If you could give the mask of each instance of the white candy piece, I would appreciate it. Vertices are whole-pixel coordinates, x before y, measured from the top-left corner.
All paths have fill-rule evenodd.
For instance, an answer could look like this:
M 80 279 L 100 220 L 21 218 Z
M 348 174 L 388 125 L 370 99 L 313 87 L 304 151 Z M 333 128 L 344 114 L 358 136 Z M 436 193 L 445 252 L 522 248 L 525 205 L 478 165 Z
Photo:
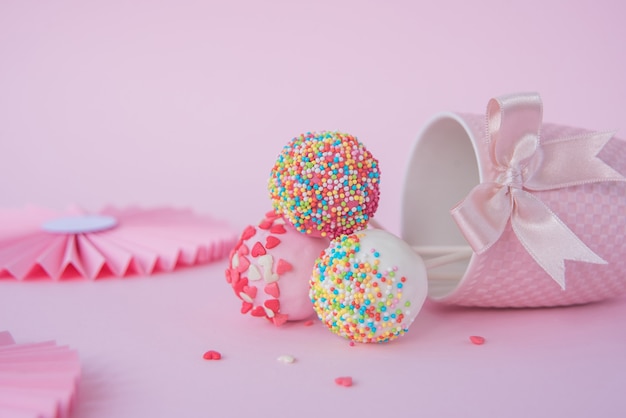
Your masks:
M 295 362 L 295 358 L 293 356 L 289 355 L 282 355 L 277 358 L 277 360 L 280 362 L 287 364 L 291 364 Z

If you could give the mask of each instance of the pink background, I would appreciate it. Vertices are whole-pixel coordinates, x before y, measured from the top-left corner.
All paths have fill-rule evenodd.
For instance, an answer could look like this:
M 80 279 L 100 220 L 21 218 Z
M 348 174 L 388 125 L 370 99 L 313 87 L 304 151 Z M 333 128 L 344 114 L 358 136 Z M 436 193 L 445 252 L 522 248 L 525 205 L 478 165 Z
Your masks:
M 483 113 L 489 97 L 533 89 L 543 96 L 545 121 L 600 130 L 615 130 L 625 138 L 626 78 L 624 7 L 619 0 L 560 1 L 530 0 L 511 5 L 501 1 L 303 1 L 3 1 L 0 7 L 0 207 L 21 207 L 29 203 L 62 210 L 72 202 L 94 211 L 107 204 L 186 207 L 230 221 L 236 231 L 258 220 L 269 207 L 266 178 L 279 150 L 291 137 L 308 130 L 342 130 L 358 136 L 379 160 L 382 172 L 382 196 L 377 218 L 393 232 L 398 232 L 402 184 L 410 147 L 420 128 L 437 112 L 447 110 Z M 8 329 L 19 343 L 55 339 L 80 351 L 84 371 L 75 417 L 200 416 L 373 416 L 398 412 L 398 416 L 534 417 L 547 416 L 623 416 L 626 405 L 623 388 L 626 383 L 626 299 L 586 306 L 535 310 L 474 310 L 447 308 L 428 303 L 407 335 L 393 344 L 350 347 L 319 325 L 277 328 L 238 313 L 238 303 L 223 278 L 224 262 L 146 278 L 21 283 L 8 279 L 0 281 L 0 329 Z M 222 350 L 224 360 L 208 363 L 200 357 L 208 349 Z M 334 385 L 334 377 L 351 374 L 356 384 L 349 389 Z M 298 359 L 294 365 L 279 364 L 275 357 L 289 353 Z M 487 337 L 485 346 L 473 346 L 467 338 L 475 333 Z

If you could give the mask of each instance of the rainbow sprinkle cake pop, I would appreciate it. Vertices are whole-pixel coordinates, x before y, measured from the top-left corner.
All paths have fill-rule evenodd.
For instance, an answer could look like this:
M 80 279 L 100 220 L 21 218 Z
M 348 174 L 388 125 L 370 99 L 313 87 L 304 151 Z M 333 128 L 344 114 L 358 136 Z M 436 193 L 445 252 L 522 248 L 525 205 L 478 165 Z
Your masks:
M 389 232 L 377 229 L 368 229 L 335 238 L 316 261 L 311 278 L 309 295 L 319 318 L 331 331 L 352 341 L 365 343 L 390 341 L 405 334 L 424 303 L 427 292 L 427 278 L 425 264 L 409 245 Z
M 357 138 L 346 133 L 323 131 L 303 134 L 294 138 L 284 147 L 271 171 L 268 187 L 274 210 L 280 214 L 300 232 L 319 237 L 335 237 L 365 228 L 378 207 L 380 174 L 378 162 Z

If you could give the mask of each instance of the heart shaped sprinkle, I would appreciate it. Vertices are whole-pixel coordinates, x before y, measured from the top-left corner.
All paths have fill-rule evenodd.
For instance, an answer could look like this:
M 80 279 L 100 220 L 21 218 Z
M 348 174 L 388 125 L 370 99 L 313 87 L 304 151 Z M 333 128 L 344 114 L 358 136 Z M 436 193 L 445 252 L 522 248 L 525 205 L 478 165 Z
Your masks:
M 246 302 L 244 302 L 246 301 L 242 302 L 242 306 L 240 311 L 242 314 L 246 314 L 248 312 L 252 309 L 253 305 L 252 303 Z
M 278 312 L 280 308 L 280 304 L 279 300 L 275 299 L 269 299 L 264 302 L 264 306 L 266 307 L 275 313 L 277 313 Z
M 253 286 L 244 286 L 243 288 L 243 292 L 251 298 L 253 299 L 256 297 L 257 293 L 257 287 Z
M 203 356 L 204 359 L 209 360 L 220 360 L 222 356 L 221 355 L 218 351 L 212 350 L 208 350 L 210 351 L 205 352 Z
M 265 213 L 265 217 L 268 218 L 273 219 L 279 217 L 279 216 L 273 209 Z
M 257 306 L 251 311 L 251 315 L 255 317 L 264 317 L 267 315 L 263 306 Z
M 251 252 L 251 256 L 256 257 L 267 254 L 266 253 L 266 250 L 261 243 L 257 241 L 252 248 Z
M 265 219 L 259 224 L 259 228 L 265 230 L 269 230 L 271 227 L 273 223 L 271 219 Z
M 233 288 L 234 290 L 237 295 L 242 292 L 244 291 L 244 286 L 245 288 L 248 284 L 248 279 L 244 277 L 235 282 L 234 281 Z
M 277 263 L 276 269 L 276 273 L 279 275 L 283 275 L 282 274 L 292 270 L 293 269 L 292 265 L 288 262 L 282 259 L 279 259 Z
M 271 318 L 274 325 L 279 326 L 280 326 L 286 323 L 288 319 L 288 315 L 286 314 L 276 313 L 273 318 Z
M 280 224 L 275 224 L 270 228 L 270 232 L 274 234 L 285 234 L 286 232 L 286 230 L 284 226 Z
M 252 226 L 248 226 L 244 231 L 242 234 L 241 239 L 245 241 L 246 240 L 250 239 L 252 237 L 256 234 L 256 228 L 255 228 Z
M 470 336 L 469 338 L 472 343 L 476 345 L 481 345 L 485 343 L 485 338 L 481 336 Z
M 246 257 L 240 256 L 238 260 L 238 265 L 236 268 L 237 271 L 243 273 L 241 272 L 245 272 L 248 268 L 250 264 L 250 262 Z
M 272 236 L 268 236 L 266 239 L 266 247 L 269 249 L 271 249 L 279 245 L 281 241 L 276 237 Z
M 278 298 L 280 295 L 279 287 L 277 282 L 272 282 L 274 283 L 267 284 L 264 288 L 264 292 L 274 297 L 274 298 Z
M 242 244 L 237 251 L 239 255 L 245 255 L 249 254 L 249 249 L 247 245 L 243 244 Z
M 335 379 L 335 383 L 340 386 L 348 387 L 352 386 L 353 382 L 352 378 L 348 376 L 343 376 L 345 377 L 338 377 Z

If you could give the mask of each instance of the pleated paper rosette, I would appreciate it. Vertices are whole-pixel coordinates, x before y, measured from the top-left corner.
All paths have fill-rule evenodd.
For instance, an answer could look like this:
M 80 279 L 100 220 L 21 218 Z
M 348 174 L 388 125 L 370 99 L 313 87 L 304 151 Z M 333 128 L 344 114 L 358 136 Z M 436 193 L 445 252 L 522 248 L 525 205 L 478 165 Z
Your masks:
M 12 277 L 20 280 L 33 277 L 48 277 L 54 279 L 77 276 L 92 279 L 109 276 L 148 275 L 161 271 L 169 272 L 180 266 L 188 266 L 208 263 L 226 257 L 236 241 L 236 234 L 227 223 L 194 213 L 192 210 L 167 207 L 144 209 L 136 207 L 120 208 L 108 207 L 96 213 L 90 213 L 78 207 L 72 207 L 63 212 L 37 207 L 29 207 L 22 209 L 0 209 L 0 277 Z
M 62 418 L 69 417 L 75 398 L 78 381 L 80 377 L 80 360 L 77 352 L 66 346 L 59 346 L 53 341 L 20 344 L 16 344 L 9 332 L 0 330 L 0 417 L 23 418 Z

